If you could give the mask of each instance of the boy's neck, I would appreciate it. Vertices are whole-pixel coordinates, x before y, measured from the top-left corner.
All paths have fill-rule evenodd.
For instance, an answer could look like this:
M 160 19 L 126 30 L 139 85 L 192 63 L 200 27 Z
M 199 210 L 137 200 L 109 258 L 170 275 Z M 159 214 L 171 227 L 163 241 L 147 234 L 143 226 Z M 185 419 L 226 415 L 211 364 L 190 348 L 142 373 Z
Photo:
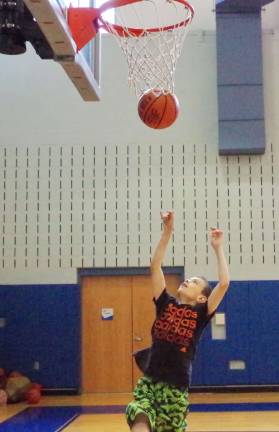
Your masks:
M 185 304 L 193 306 L 196 306 L 197 303 L 196 300 L 193 300 L 189 299 L 186 297 L 179 296 L 179 300 L 180 304 Z

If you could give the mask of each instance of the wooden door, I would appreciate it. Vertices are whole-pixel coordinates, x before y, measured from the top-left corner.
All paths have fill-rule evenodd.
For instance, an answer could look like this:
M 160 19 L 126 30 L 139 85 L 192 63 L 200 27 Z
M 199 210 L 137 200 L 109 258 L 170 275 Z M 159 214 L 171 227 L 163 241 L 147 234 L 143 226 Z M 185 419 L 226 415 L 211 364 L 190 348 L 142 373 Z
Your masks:
M 155 316 L 155 311 L 152 292 L 151 279 L 147 274 L 146 276 L 134 276 L 132 283 L 132 296 L 133 304 L 132 302 L 133 324 L 133 352 L 135 352 L 148 347 L 151 345 L 151 332 L 150 332 Z M 132 356 L 133 368 L 133 386 L 134 386 L 142 374 L 135 362 L 134 358 Z
M 155 308 L 152 297 L 151 279 L 149 275 L 136 275 L 134 276 L 91 276 L 82 278 L 82 388 L 84 392 L 131 392 L 141 374 L 133 358 L 133 352 L 150 346 L 151 342 L 150 332 L 155 316 Z M 179 275 L 165 275 L 167 288 L 171 294 L 175 295 L 180 282 Z M 102 320 L 101 315 L 102 308 L 113 308 L 114 312 L 113 321 Z
M 132 392 L 132 364 L 131 360 L 132 342 L 132 321 L 131 306 L 132 300 L 131 281 L 131 277 L 127 276 L 121 277 L 102 276 L 98 277 L 86 277 L 82 278 L 82 387 L 84 392 Z M 102 319 L 102 308 L 113 308 L 113 318 L 111 321 Z

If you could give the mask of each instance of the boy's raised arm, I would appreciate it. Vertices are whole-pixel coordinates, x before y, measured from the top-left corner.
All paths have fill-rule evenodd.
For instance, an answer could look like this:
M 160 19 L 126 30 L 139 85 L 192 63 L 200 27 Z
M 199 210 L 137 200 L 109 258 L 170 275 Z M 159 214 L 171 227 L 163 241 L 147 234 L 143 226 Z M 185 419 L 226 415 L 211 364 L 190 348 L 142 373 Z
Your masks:
M 211 239 L 211 245 L 215 252 L 217 260 L 218 277 L 219 281 L 215 287 L 212 291 L 208 299 L 208 312 L 209 314 L 213 313 L 221 302 L 229 286 L 230 279 L 229 272 L 223 248 L 223 232 L 218 229 L 212 228 L 210 233 Z
M 163 224 L 163 230 L 158 244 L 153 254 L 150 265 L 152 282 L 153 292 L 155 299 L 157 299 L 165 288 L 165 280 L 164 275 L 162 270 L 162 266 L 168 244 L 172 234 L 174 223 L 174 212 L 167 212 L 161 213 L 161 217 Z

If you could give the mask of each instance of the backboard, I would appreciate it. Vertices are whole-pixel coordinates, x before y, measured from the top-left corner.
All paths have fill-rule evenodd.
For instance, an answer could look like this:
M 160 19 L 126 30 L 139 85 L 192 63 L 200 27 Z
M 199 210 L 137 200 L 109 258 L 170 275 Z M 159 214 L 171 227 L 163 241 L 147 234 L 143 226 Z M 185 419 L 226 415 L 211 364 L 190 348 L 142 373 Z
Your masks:
M 96 101 L 100 100 L 100 54 L 101 50 L 100 41 L 100 34 L 89 43 L 81 51 L 77 52 L 76 45 L 71 35 L 67 22 L 67 8 L 71 3 L 73 7 L 76 0 L 24 0 L 25 5 L 29 10 L 46 38 L 54 53 L 54 59 L 61 65 L 68 76 L 71 80 L 83 99 L 86 101 Z M 91 0 L 83 0 L 82 6 L 89 7 L 93 5 Z

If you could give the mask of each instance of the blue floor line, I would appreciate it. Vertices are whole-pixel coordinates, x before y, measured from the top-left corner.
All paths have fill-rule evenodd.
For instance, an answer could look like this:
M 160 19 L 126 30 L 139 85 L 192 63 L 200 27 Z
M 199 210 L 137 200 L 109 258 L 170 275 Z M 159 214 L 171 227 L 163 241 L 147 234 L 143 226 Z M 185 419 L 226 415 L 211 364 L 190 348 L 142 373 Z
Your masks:
M 71 406 L 61 407 L 57 406 L 53 407 L 31 407 L 26 409 L 12 417 L 6 420 L 0 424 L 0 432 L 57 432 L 61 431 L 79 416 L 83 414 L 112 414 L 119 413 L 124 414 L 126 406 L 122 405 L 112 405 L 108 406 Z M 234 403 L 194 404 L 190 405 L 190 412 L 225 412 L 258 411 L 279 411 L 279 402 L 266 402 L 262 403 Z
M 0 432 L 58 432 L 62 430 L 72 421 L 79 416 L 81 411 L 80 407 L 37 407 L 35 408 L 27 408 L 14 416 L 6 420 L 0 424 Z
M 235 412 L 240 411 L 238 412 L 249 411 L 279 411 L 279 402 L 262 402 L 264 403 L 258 402 L 260 403 L 221 403 L 215 404 L 217 403 L 211 404 L 190 404 L 190 412 Z

